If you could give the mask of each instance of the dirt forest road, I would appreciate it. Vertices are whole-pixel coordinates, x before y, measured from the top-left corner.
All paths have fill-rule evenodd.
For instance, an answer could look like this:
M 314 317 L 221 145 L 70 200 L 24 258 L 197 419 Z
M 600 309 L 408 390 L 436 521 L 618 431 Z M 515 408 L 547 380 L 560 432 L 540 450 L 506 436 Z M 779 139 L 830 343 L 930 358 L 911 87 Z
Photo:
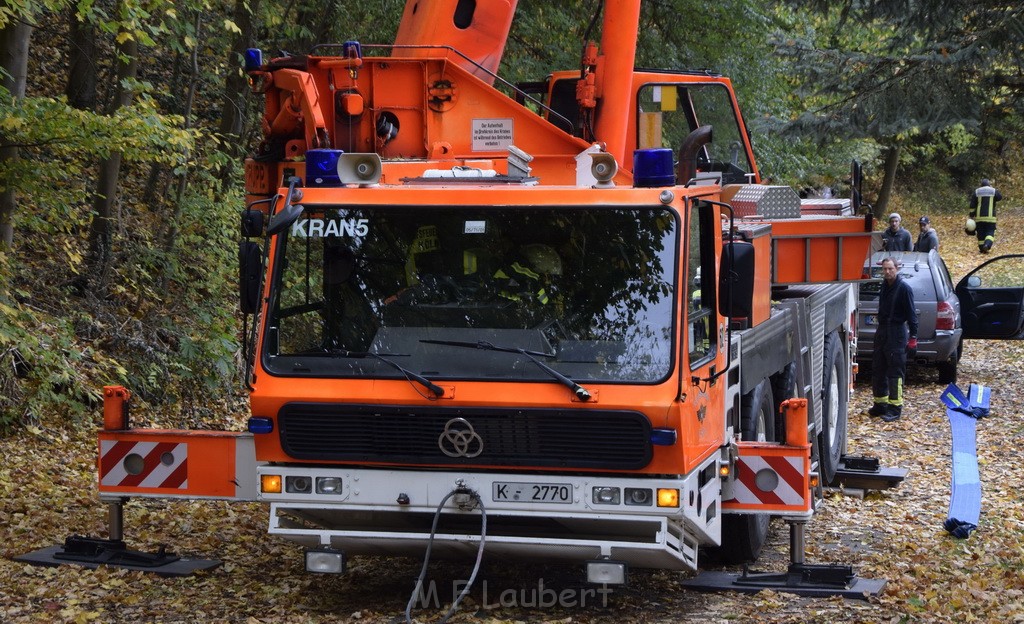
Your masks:
M 878 456 L 885 465 L 907 467 L 910 476 L 902 486 L 864 498 L 832 495 L 807 530 L 808 563 L 851 563 L 863 577 L 888 580 L 882 596 L 871 601 L 798 597 L 771 591 L 753 595 L 693 592 L 680 585 L 691 573 L 631 570 L 628 586 L 607 596 L 582 583 L 580 569 L 537 564 L 523 565 L 487 558 L 477 583 L 453 622 L 653 623 L 658 622 L 1024 622 L 1024 453 L 1023 343 L 968 342 L 960 372 L 961 387 L 975 381 L 993 387 L 992 415 L 978 424 L 978 451 L 983 494 L 981 525 L 967 540 L 952 539 L 942 528 L 948 508 L 951 462 L 949 426 L 938 398 L 941 388 L 932 369 L 911 372 L 904 418 L 889 425 L 867 417 L 871 388 L 860 380 L 851 404 L 851 453 Z M 344 577 L 305 574 L 300 548 L 266 535 L 266 509 L 256 504 L 132 501 L 125 510 L 126 535 L 132 546 L 150 551 L 162 543 L 185 555 L 223 559 L 222 567 L 194 577 L 172 579 L 114 569 L 42 568 L 15 562 L 10 557 L 60 542 L 70 533 L 105 535 L 105 511 L 95 495 L 93 431 L 45 422 L 0 441 L 0 622 L 338 622 L 387 623 L 404 621 L 405 605 L 421 562 L 409 559 L 356 558 Z M 425 602 L 411 613 L 417 622 L 437 622 L 462 580 L 469 577 L 472 562 L 431 564 Z M 962 230 L 962 217 L 935 217 L 943 254 L 955 282 L 982 259 Z M 996 253 L 1024 253 L 1024 210 L 1006 209 L 1000 217 Z M 782 570 L 788 560 L 788 531 L 778 522 L 758 569 Z

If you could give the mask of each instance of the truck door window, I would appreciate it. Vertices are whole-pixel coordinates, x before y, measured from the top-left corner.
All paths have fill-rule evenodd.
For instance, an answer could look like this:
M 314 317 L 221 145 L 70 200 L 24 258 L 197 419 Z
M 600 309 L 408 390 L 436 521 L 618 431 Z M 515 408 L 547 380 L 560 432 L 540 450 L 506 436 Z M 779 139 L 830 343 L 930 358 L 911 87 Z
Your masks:
M 637 147 L 642 149 L 667 147 L 677 151 L 687 135 L 700 126 L 709 125 L 713 126 L 713 139 L 698 155 L 697 170 L 701 172 L 721 172 L 723 184 L 750 182 L 754 172 L 743 141 L 739 119 L 728 90 L 722 85 L 715 83 L 692 84 L 651 84 L 641 87 L 638 96 L 638 112 Z
M 717 339 L 715 330 L 714 307 L 715 293 L 714 289 L 713 254 L 710 241 L 713 241 L 713 232 L 709 231 L 711 211 L 706 207 L 702 210 L 696 205 L 691 209 L 687 233 L 687 304 L 687 333 L 689 360 L 693 367 L 710 356 Z
M 667 378 L 673 362 L 673 319 L 680 230 L 675 214 L 661 207 L 620 208 L 580 207 L 515 208 L 426 206 L 334 208 L 307 206 L 307 211 L 278 241 L 267 338 L 264 342 L 264 367 L 276 374 L 396 377 L 401 374 L 364 354 L 385 354 L 406 368 L 430 378 L 550 379 L 550 375 L 529 361 L 502 353 L 461 349 L 437 342 L 485 342 L 537 352 L 546 364 L 574 380 L 654 382 Z

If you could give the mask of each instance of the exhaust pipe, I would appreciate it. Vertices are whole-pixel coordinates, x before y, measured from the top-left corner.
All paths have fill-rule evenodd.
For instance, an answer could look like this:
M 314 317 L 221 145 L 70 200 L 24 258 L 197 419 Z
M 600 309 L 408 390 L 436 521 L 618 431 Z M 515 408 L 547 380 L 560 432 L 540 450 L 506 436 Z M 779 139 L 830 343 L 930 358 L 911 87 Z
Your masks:
M 712 125 L 703 125 L 692 131 L 683 141 L 679 150 L 679 161 L 677 165 L 677 184 L 686 185 L 693 179 L 696 173 L 696 157 L 699 150 L 712 141 Z

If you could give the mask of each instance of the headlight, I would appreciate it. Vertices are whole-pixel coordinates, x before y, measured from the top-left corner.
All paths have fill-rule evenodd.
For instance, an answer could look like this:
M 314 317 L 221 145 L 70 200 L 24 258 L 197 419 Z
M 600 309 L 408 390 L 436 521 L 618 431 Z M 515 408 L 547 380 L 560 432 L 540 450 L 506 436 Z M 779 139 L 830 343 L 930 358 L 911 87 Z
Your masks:
M 316 494 L 341 494 L 342 490 L 342 479 L 339 477 L 316 477 Z
M 285 476 L 285 491 L 289 493 L 310 493 L 312 488 L 312 481 L 310 477 L 304 476 Z
M 644 506 L 648 506 L 652 505 L 652 492 L 650 489 L 642 488 L 625 488 L 625 505 Z
M 617 487 L 593 487 L 593 502 L 600 504 L 620 504 L 620 489 Z

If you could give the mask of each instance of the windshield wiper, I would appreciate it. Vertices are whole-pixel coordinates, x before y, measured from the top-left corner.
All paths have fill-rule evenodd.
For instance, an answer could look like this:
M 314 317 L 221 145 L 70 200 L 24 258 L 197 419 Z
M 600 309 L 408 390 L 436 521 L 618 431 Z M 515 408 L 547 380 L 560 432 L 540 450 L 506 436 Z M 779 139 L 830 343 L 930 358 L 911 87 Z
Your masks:
M 475 342 L 421 339 L 419 343 L 434 344 L 501 352 L 516 353 L 523 355 L 555 379 L 571 390 L 580 401 L 589 401 L 592 397 L 590 392 L 577 383 L 535 357 L 555 357 L 555 354 L 528 350 L 522 348 L 498 346 L 486 341 L 479 341 Z
M 425 387 L 438 398 L 444 395 L 444 389 L 432 382 L 428 379 L 403 367 L 397 363 L 384 357 L 379 354 L 370 352 L 366 352 L 367 355 L 376 359 L 394 368 L 405 375 L 409 379 L 416 381 Z
M 444 393 L 444 389 L 430 381 L 430 380 L 412 371 L 383 356 L 385 355 L 393 357 L 400 356 L 406 356 L 409 354 L 404 354 L 390 353 L 382 354 L 366 351 L 352 351 L 332 348 L 324 351 L 319 355 L 328 356 L 354 358 L 359 358 L 372 357 L 394 368 L 403 374 L 408 380 L 417 382 L 426 388 L 437 397 L 441 397 Z

